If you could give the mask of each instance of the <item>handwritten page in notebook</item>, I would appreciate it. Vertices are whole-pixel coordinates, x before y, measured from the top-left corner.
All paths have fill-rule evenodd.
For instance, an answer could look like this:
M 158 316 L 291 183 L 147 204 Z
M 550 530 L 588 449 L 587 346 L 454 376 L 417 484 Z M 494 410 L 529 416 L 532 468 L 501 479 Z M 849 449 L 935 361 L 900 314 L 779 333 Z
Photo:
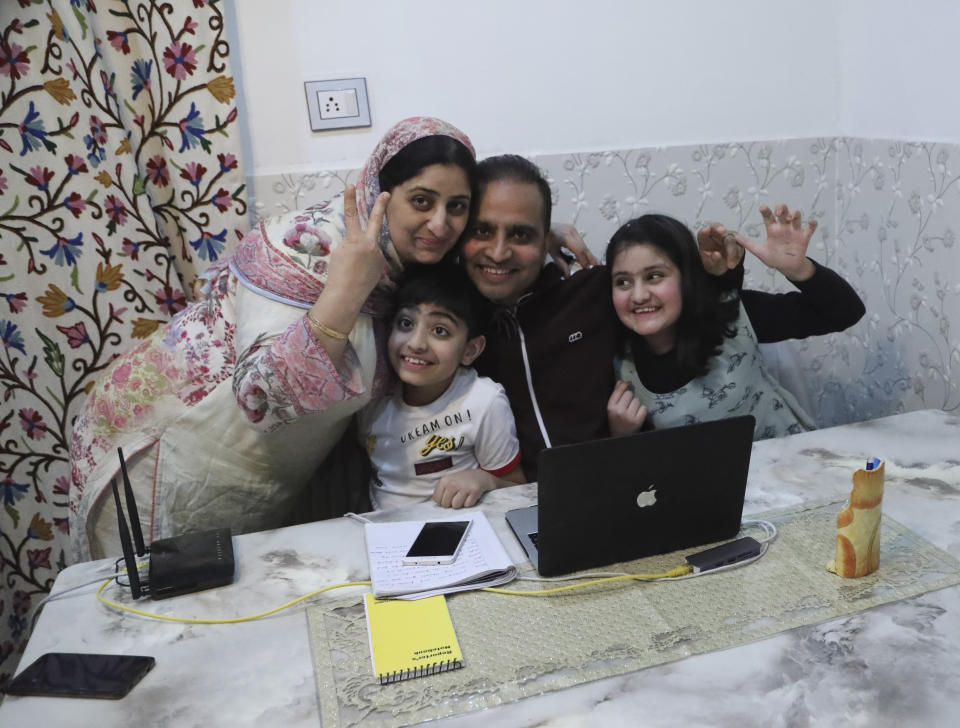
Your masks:
M 413 599 L 500 584 L 513 580 L 517 570 L 483 513 L 479 511 L 451 518 L 435 520 L 473 520 L 458 556 L 452 564 L 440 565 L 405 565 L 403 559 L 425 521 L 370 523 L 364 525 L 369 561 L 373 594 L 378 598 L 389 597 Z

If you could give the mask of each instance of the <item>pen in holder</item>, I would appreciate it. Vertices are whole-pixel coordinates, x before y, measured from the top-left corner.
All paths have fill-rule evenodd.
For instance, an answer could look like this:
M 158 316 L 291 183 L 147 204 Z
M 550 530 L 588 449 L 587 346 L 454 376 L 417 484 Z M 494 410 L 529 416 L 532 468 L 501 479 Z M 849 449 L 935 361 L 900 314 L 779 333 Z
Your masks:
M 837 515 L 836 558 L 827 564 L 827 570 L 847 579 L 861 577 L 876 571 L 879 565 L 881 516 L 884 484 L 884 462 L 872 457 L 863 469 L 856 470 L 852 477 L 853 485 L 848 506 Z

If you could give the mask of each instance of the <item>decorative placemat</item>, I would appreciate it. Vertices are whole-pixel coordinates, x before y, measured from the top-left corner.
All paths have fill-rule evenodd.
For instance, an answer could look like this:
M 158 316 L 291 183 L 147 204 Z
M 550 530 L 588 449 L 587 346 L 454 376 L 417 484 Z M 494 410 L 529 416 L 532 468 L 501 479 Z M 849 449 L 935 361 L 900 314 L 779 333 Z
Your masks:
M 464 657 L 464 669 L 384 686 L 373 676 L 362 600 L 357 596 L 324 603 L 307 611 L 322 721 L 325 728 L 356 725 L 397 726 L 464 713 L 718 649 L 740 645 L 791 629 L 960 583 L 960 561 L 888 517 L 883 516 L 880 570 L 860 579 L 843 579 L 826 571 L 825 564 L 834 556 L 835 516 L 846 502 L 820 502 L 757 515 L 777 525 L 779 536 L 762 560 L 742 568 L 682 581 L 605 585 L 559 596 L 517 597 L 475 591 L 449 595 L 448 605 Z M 634 561 L 604 570 L 656 574 L 684 563 L 684 555 L 700 548 Z M 534 582 L 514 582 L 510 588 L 538 590 L 545 586 Z

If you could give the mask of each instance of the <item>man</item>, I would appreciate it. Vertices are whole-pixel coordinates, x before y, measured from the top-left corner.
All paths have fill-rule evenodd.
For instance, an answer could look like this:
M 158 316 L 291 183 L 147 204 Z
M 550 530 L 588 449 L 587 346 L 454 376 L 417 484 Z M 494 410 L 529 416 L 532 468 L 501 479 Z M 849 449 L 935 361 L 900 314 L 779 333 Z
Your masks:
M 479 373 L 503 384 L 515 416 L 524 472 L 531 481 L 537 478 L 537 456 L 542 449 L 609 436 L 608 409 L 620 407 L 614 396 L 615 377 L 612 363 L 618 349 L 619 323 L 612 305 L 610 273 L 604 266 L 585 267 L 567 278 L 555 262 L 545 265 L 551 214 L 551 191 L 534 163 L 514 154 L 484 159 L 478 166 L 479 206 L 461 253 L 469 276 L 481 293 L 500 307 L 487 336 L 486 350 L 474 364 Z M 716 276 L 738 267 L 728 285 L 741 285 L 743 249 L 721 225 L 711 225 L 697 235 L 705 268 Z M 588 254 L 578 256 L 583 264 Z
M 479 291 L 501 307 L 487 336 L 487 348 L 475 364 L 480 374 L 500 382 L 505 387 L 516 419 L 524 473 L 533 481 L 537 476 L 536 459 L 541 449 L 608 436 L 607 403 L 615 385 L 612 361 L 616 351 L 618 323 L 611 301 L 609 272 L 600 266 L 581 270 L 566 279 L 556 264 L 545 265 L 547 236 L 550 230 L 551 198 L 549 186 L 533 163 L 517 155 L 501 155 L 479 163 L 480 201 L 474 223 L 462 250 L 467 272 Z

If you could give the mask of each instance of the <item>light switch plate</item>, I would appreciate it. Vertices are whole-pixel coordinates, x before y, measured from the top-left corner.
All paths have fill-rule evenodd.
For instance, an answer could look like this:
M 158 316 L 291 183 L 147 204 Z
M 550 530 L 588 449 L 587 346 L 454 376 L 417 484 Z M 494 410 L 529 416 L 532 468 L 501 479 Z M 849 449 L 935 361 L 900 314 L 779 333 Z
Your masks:
M 350 78 L 305 82 L 305 88 L 311 128 L 313 131 L 370 126 L 371 120 L 365 78 Z

